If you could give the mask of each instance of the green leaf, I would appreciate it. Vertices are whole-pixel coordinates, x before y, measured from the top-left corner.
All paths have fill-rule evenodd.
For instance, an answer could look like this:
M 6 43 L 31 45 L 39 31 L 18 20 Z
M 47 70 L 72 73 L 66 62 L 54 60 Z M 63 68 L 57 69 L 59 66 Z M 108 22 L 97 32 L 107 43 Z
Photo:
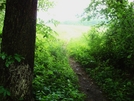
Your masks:
M 3 55 L 1 57 L 4 61 L 6 57 L 7 56 Z
M 6 59 L 7 55 L 8 54 L 5 54 L 4 52 L 0 54 L 0 56 L 4 61 Z
M 131 82 L 127 82 L 127 84 L 129 87 L 132 83 Z
M 10 67 L 8 66 L 12 64 L 13 62 L 14 64 L 14 59 L 10 58 L 8 59 L 7 59 L 5 63 L 6 67 Z
M 21 62 L 22 59 L 24 59 L 21 55 L 17 54 L 16 55 L 15 53 L 14 58 L 17 62 Z
M 0 93 L 1 95 L 4 91 L 4 89 L 2 85 L 0 88 Z
M 9 67 L 10 64 L 9 63 L 5 63 L 6 67 Z
M 48 71 L 48 75 L 49 74 L 53 75 L 53 71 Z
M 6 95 L 10 96 L 10 92 L 2 86 L 0 86 L 0 94 L 3 94 L 3 96 L 7 96 Z
M 7 94 L 7 92 L 5 90 L 3 93 L 4 98 Z
M 6 91 L 7 95 L 10 96 L 11 95 L 9 91 Z
M 131 57 L 131 54 L 127 56 L 128 59 L 132 58 Z
M 17 62 L 21 62 L 21 58 L 19 57 L 15 57 L 14 57 L 16 61 L 17 59 Z

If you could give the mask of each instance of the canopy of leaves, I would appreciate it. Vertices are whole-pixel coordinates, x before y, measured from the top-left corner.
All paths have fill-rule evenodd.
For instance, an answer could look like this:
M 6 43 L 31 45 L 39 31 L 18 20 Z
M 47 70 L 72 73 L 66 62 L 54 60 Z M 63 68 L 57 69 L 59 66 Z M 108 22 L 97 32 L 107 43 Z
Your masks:
M 50 0 L 38 0 L 38 10 L 48 11 L 48 9 L 54 6 L 54 1 Z
M 134 52 L 133 54 L 134 49 L 134 45 L 133 47 L 134 41 L 134 33 L 133 35 L 134 30 L 133 25 L 134 27 L 134 11 L 133 6 L 134 8 L 134 4 L 132 1 L 131 3 L 126 0 L 106 0 L 108 1 L 102 0 L 92 0 L 88 7 L 85 11 L 85 17 L 88 21 L 89 20 L 93 17 L 99 17 L 101 16 L 106 17 L 104 18 L 108 20 L 107 26 L 104 27 L 107 27 L 107 31 L 105 32 L 106 36 L 105 51 L 107 51 L 110 55 L 111 53 L 115 54 L 111 56 L 113 57 L 112 60 L 109 56 L 110 62 L 115 67 L 122 68 L 120 69 L 127 68 L 124 70 L 128 70 L 131 71 L 131 69 L 134 69 L 133 66 L 134 66 L 133 62 L 134 58 L 133 60 Z M 117 61 L 113 63 L 112 61 L 115 60 Z M 108 60 L 108 55 L 107 58 Z M 89 13 L 90 12 L 92 13 Z
M 38 0 L 38 9 L 46 11 L 50 8 L 54 6 L 54 1 L 50 0 Z M 6 9 L 5 8 L 6 0 L 0 0 L 0 10 Z
M 83 14 L 84 19 L 89 20 L 92 18 L 97 17 L 102 18 L 102 17 L 106 19 L 112 18 L 118 15 L 116 14 L 120 12 L 121 14 L 122 10 L 124 13 L 125 11 L 123 10 L 133 6 L 133 3 L 129 3 L 128 0 L 91 0 L 91 2 L 87 8 L 86 8 L 84 13 Z

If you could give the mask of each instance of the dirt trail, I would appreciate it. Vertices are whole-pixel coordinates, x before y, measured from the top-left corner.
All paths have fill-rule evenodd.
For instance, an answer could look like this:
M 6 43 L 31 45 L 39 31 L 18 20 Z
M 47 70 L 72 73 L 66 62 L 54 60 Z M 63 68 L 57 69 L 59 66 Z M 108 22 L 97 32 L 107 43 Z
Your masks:
M 88 76 L 78 63 L 71 58 L 69 59 L 70 65 L 74 71 L 78 76 L 80 88 L 80 92 L 81 91 L 86 94 L 87 98 L 86 97 L 85 101 L 109 101 L 107 100 L 106 99 L 106 98 L 99 89 L 94 83 L 92 79 L 88 77 Z
M 88 76 L 77 62 L 75 62 L 71 57 L 70 59 L 70 64 L 74 71 L 78 76 L 80 88 L 80 92 L 81 91 L 86 94 L 87 98 L 86 97 L 85 101 L 108 101 L 99 89 L 94 83 L 92 79 L 88 77 Z M 67 25 L 58 25 L 58 27 L 53 27 L 55 30 L 56 31 L 59 33 L 59 39 L 64 40 L 65 42 L 64 46 L 62 46 L 66 49 L 67 46 L 69 41 L 72 39 L 72 40 L 78 38 L 82 36 L 82 33 L 86 32 L 91 28 L 87 26 L 83 26 Z

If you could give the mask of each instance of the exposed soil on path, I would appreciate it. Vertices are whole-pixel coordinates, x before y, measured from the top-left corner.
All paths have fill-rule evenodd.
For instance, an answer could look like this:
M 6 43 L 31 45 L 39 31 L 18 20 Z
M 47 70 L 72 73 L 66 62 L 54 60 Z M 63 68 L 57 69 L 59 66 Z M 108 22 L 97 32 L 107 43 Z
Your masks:
M 101 90 L 99 90 L 99 89 L 94 83 L 92 79 L 89 77 L 88 76 L 83 69 L 74 59 L 71 58 L 69 59 L 70 65 L 74 71 L 78 76 L 79 81 L 80 91 L 81 91 L 86 94 L 86 98 L 85 101 L 108 101 L 104 95 L 104 93 L 103 95 Z

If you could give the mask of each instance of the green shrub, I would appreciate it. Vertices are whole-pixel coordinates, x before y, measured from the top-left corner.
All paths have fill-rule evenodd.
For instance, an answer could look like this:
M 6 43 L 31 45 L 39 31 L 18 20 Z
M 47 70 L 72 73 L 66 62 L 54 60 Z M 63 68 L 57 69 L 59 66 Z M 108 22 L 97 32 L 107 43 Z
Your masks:
M 107 94 L 108 98 L 112 101 L 133 101 L 133 97 L 134 91 L 132 90 L 134 87 L 134 83 L 131 81 L 125 78 L 125 75 L 127 74 L 122 74 L 121 70 L 113 68 L 112 66 L 107 66 L 107 63 L 101 63 L 101 65 L 100 65 L 94 69 L 90 68 L 87 68 L 86 70 L 90 75 L 97 83 L 102 90 Z
M 105 33 L 99 32 L 100 31 L 96 28 L 92 28 L 85 36 L 86 37 L 81 37 L 82 39 L 76 41 L 72 41 L 75 43 L 70 43 L 69 48 L 68 50 L 71 56 L 75 57 L 75 58 L 78 62 L 82 64 L 86 71 L 96 82 L 103 91 L 107 94 L 108 98 L 112 101 L 133 101 L 134 97 L 133 96 L 134 92 L 132 89 L 134 88 L 134 84 L 133 79 L 131 80 L 128 78 L 127 78 L 129 74 L 125 72 L 118 68 L 116 67 L 119 66 L 121 66 L 118 62 L 122 57 L 118 55 L 123 51 L 120 52 L 116 47 L 117 47 L 113 41 L 112 37 L 110 40 L 108 37 Z M 126 52 L 125 54 L 124 52 L 124 56 L 127 56 Z M 130 58 L 129 56 L 126 58 Z M 117 66 L 115 66 L 116 64 Z M 92 61 L 94 62 L 91 62 Z
M 39 33 L 41 34 L 37 34 L 36 43 L 35 61 L 34 78 L 33 84 L 34 92 L 33 92 L 36 98 L 36 100 L 43 101 L 83 101 L 84 97 L 84 94 L 80 93 L 78 89 L 78 84 L 77 86 L 78 80 L 76 74 L 75 74 L 69 65 L 68 56 L 65 49 L 63 47 L 63 43 L 53 37 L 53 39 L 51 38 L 43 38 L 43 34 Z

